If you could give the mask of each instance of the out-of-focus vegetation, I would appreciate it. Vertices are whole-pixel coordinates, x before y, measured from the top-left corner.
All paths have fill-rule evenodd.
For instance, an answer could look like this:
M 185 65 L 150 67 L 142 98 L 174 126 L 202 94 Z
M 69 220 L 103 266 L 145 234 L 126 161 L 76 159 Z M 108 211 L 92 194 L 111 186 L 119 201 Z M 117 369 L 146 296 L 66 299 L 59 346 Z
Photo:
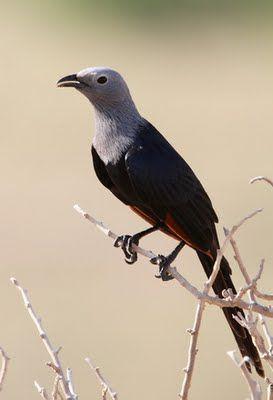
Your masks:
M 31 0 L 27 3 L 33 7 L 46 7 L 49 9 L 60 12 L 64 15 L 68 15 L 72 12 L 74 16 L 88 17 L 91 13 L 101 13 L 107 16 L 117 15 L 117 16 L 141 18 L 143 20 L 156 21 L 168 16 L 185 19 L 192 18 L 217 17 L 225 18 L 230 16 L 239 17 L 244 17 L 272 15 L 273 9 L 273 2 L 269 0 L 258 1 L 256 0 L 239 0 L 235 1 L 217 0 L 140 0 L 68 0 L 67 1 L 61 0 L 57 1 L 53 0 L 46 1 L 48 2 Z

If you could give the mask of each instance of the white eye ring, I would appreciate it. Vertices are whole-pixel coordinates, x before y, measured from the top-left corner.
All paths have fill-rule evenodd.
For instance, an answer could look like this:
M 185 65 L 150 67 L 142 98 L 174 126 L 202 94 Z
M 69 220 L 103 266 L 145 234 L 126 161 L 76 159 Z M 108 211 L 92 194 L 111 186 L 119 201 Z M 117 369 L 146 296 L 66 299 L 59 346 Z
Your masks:
M 98 83 L 100 84 L 104 84 L 108 81 L 107 77 L 103 75 L 104 76 L 100 76 L 97 80 Z

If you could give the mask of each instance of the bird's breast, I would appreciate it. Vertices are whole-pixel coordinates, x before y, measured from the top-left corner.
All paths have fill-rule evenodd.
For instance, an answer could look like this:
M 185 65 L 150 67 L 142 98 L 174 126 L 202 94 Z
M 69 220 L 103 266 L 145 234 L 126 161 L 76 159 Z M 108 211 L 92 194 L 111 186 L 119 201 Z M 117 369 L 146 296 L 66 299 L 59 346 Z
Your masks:
M 138 197 L 132 184 L 126 168 L 124 155 L 118 161 L 114 163 L 110 162 L 106 165 L 107 172 L 111 180 L 115 186 L 123 195 L 127 200 L 129 204 L 134 205 L 138 203 L 139 201 Z

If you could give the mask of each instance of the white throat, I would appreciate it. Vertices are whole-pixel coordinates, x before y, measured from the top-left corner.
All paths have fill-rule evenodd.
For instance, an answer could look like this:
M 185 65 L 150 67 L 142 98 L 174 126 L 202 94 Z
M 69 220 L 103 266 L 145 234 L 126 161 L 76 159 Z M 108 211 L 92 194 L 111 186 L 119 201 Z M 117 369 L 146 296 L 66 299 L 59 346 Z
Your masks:
M 138 133 L 142 119 L 136 109 L 135 109 L 133 113 L 128 113 L 124 112 L 119 114 L 117 113 L 114 115 L 107 114 L 95 109 L 95 134 L 93 140 L 93 145 L 99 156 L 106 165 L 109 163 L 116 164 L 122 156 L 129 148 L 133 143 Z

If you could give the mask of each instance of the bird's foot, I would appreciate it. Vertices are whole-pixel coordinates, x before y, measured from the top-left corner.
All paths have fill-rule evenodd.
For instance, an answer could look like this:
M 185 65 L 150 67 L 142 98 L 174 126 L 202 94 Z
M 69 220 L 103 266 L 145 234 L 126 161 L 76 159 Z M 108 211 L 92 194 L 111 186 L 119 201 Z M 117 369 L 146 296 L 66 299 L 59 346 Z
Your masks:
M 164 281 L 168 281 L 173 279 L 172 275 L 168 272 L 168 268 L 170 265 L 172 261 L 169 257 L 166 257 L 162 255 L 158 255 L 158 256 L 151 259 L 150 262 L 155 265 L 158 265 L 159 267 L 159 273 L 155 275 L 155 277 L 163 280 Z
M 125 262 L 129 264 L 133 264 L 137 261 L 138 257 L 137 256 L 137 252 L 133 250 L 133 245 L 137 245 L 138 247 L 139 241 L 138 235 L 120 235 L 122 236 L 118 236 L 114 243 L 115 248 L 116 247 L 121 247 L 122 250 L 125 256 Z

